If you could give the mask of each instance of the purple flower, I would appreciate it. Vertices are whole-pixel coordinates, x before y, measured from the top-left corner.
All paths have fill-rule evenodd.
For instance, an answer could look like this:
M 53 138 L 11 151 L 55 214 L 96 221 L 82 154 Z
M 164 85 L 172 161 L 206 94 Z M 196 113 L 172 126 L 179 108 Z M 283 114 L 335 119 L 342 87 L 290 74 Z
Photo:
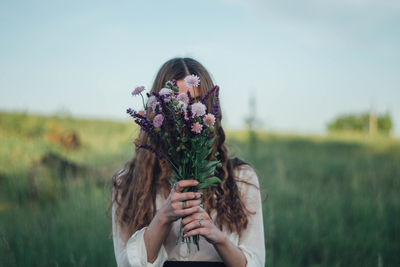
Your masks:
M 154 117 L 153 122 L 154 127 L 158 128 L 161 127 L 161 126 L 163 122 L 164 118 L 162 114 L 158 114 Z
M 193 75 L 189 75 L 184 78 L 184 82 L 187 87 L 189 88 L 196 87 L 198 86 L 200 82 L 200 78 L 196 75 L 192 74 Z
M 203 125 L 198 122 L 194 122 L 196 123 L 192 124 L 191 129 L 192 132 L 199 134 L 201 133 Z
M 132 96 L 138 95 L 143 91 L 145 90 L 145 87 L 143 86 L 138 86 L 140 87 L 136 87 L 135 90 L 133 90 L 131 94 L 134 95 Z
M 193 113 L 192 117 L 197 116 L 203 116 L 206 112 L 206 107 L 203 103 L 199 102 L 192 104 L 191 107 L 192 115 Z

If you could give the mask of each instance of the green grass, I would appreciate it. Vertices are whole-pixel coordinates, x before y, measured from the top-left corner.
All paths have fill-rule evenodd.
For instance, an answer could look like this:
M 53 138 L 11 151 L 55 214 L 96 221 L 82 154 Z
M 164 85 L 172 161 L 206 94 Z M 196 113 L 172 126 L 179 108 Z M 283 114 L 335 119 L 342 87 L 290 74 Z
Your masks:
M 268 198 L 263 205 L 267 266 L 400 266 L 400 239 L 400 141 L 392 138 L 360 136 L 307 136 L 273 133 L 258 133 L 258 139 L 254 143 L 249 143 L 245 132 L 228 132 L 227 142 L 232 153 L 243 158 L 255 167 L 264 193 L 268 193 Z M 0 266 L 115 266 L 111 232 L 111 219 L 108 210 L 111 175 L 132 157 L 133 146 L 132 141 L 138 129 L 131 123 L 79 120 L 68 118 L 36 116 L 32 115 L 0 113 Z M 81 166 L 95 171 L 64 183 L 54 176 L 48 194 L 39 200 L 32 200 L 29 195 L 28 170 L 46 151 L 53 151 Z M 79 137 L 83 145 L 80 149 L 67 151 L 59 145 L 50 143 L 45 134 L 55 127 L 62 130 L 73 130 Z

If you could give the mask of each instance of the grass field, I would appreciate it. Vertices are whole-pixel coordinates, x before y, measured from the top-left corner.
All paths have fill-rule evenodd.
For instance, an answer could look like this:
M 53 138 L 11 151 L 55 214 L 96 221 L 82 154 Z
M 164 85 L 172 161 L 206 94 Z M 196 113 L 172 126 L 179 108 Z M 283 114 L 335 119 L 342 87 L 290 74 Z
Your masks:
M 243 158 L 254 166 L 259 176 L 261 186 L 269 198 L 263 203 L 267 266 L 400 266 L 400 151 L 400 143 L 398 139 L 384 138 L 330 136 L 301 136 L 266 133 L 257 133 L 257 140 L 249 143 L 246 132 L 228 132 L 227 142 L 232 154 Z M 132 141 L 138 129 L 131 123 L 79 120 L 69 118 L 49 117 L 20 114 L 0 113 L 0 266 L 115 266 L 111 229 L 111 220 L 108 211 L 111 175 L 132 157 L 133 147 Z M 46 152 L 53 152 L 78 168 L 78 179 L 66 174 L 63 179 L 58 168 L 52 169 L 39 161 Z M 78 136 L 81 146 L 76 149 L 67 149 L 55 141 L 64 132 L 72 132 Z M 30 174 L 33 170 L 36 174 L 36 187 L 32 186 Z M 37 188 L 36 195 L 32 193 L 32 187 Z

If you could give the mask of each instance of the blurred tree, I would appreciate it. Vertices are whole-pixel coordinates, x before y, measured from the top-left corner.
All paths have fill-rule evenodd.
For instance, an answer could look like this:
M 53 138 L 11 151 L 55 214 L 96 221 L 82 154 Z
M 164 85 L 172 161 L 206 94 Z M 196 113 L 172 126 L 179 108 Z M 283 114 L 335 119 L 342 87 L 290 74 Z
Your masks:
M 249 99 L 249 115 L 245 118 L 245 122 L 247 129 L 249 146 L 250 152 L 255 153 L 257 153 L 257 133 L 256 128 L 262 123 L 258 120 L 257 116 L 257 112 L 256 99 L 255 93 L 251 93 Z
M 349 114 L 341 115 L 336 118 L 327 125 L 328 132 L 333 132 L 350 131 L 368 133 L 372 133 L 376 132 L 387 135 L 391 135 L 392 129 L 392 120 L 389 111 L 382 115 L 376 115 L 371 112 L 366 112 L 359 114 Z

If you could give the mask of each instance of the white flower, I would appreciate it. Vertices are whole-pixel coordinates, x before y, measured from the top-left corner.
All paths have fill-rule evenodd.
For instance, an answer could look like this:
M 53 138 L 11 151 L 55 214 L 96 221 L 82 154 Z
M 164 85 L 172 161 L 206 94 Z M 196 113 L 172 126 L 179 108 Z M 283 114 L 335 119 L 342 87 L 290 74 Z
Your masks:
M 173 93 L 173 91 L 171 89 L 167 88 L 162 88 L 159 92 L 160 95 L 165 95 L 163 96 L 168 95 L 174 94 Z
M 206 112 L 206 106 L 200 102 L 196 102 L 198 103 L 195 103 L 191 105 L 192 109 L 191 109 L 193 116 L 191 117 L 198 116 L 203 116 Z

